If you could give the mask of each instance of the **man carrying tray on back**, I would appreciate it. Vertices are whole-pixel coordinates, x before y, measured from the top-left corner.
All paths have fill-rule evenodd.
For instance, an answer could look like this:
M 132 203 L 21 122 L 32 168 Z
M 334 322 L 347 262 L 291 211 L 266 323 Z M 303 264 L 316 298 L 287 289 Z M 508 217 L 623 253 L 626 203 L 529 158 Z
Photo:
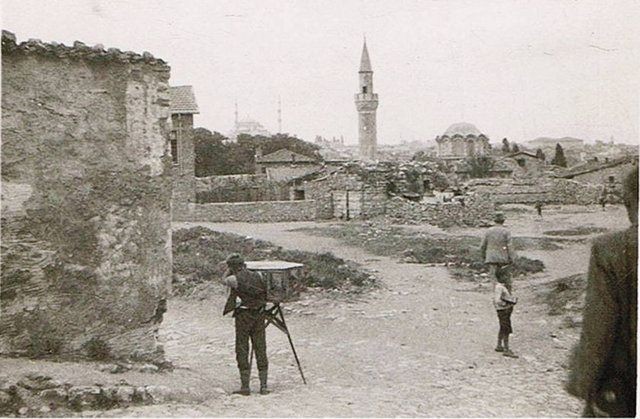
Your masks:
M 236 358 L 241 380 L 241 388 L 233 394 L 250 395 L 250 379 L 249 338 L 255 351 L 260 383 L 260 394 L 268 394 L 267 382 L 268 370 L 268 362 L 266 350 L 266 337 L 265 332 L 266 322 L 265 305 L 266 307 L 268 286 L 266 280 L 258 273 L 248 270 L 242 257 L 238 254 L 232 254 L 226 260 L 228 271 L 224 279 L 224 283 L 231 288 L 230 294 L 224 309 L 223 315 L 233 311 L 235 319 L 236 343 Z M 240 305 L 236 304 L 237 296 L 240 300 Z

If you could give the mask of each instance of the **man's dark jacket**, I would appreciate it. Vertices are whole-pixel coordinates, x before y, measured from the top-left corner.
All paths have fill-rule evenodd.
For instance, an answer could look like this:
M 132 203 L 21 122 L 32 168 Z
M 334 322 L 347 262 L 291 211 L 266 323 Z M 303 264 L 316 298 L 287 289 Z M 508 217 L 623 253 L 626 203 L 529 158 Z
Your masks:
M 602 236 L 595 240 L 592 247 L 589 268 L 586 300 L 583 315 L 583 326 L 580 341 L 575 349 L 571 362 L 571 371 L 567 388 L 570 393 L 587 401 L 587 412 L 593 406 L 614 416 L 635 416 L 636 392 L 637 286 L 637 226 L 634 225 L 627 230 Z
M 267 294 L 267 284 L 261 275 L 255 272 L 250 271 L 245 268 L 235 274 L 237 284 L 237 288 L 231 290 L 223 311 L 223 316 L 236 309 L 236 297 L 240 298 L 242 307 L 253 309 L 258 309 L 262 307 L 266 304 Z

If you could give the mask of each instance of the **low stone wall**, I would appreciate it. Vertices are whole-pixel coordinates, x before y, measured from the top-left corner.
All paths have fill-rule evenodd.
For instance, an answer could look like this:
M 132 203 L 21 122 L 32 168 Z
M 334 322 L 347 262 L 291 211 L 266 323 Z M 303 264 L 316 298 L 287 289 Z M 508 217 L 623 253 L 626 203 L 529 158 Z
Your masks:
M 267 175 L 252 175 L 244 174 L 239 175 L 215 176 L 196 178 L 196 202 L 201 204 L 210 203 L 249 202 L 287 200 L 289 197 L 289 187 L 282 182 L 278 182 L 267 179 Z
M 472 181 L 469 186 L 471 190 L 480 194 L 490 196 L 493 201 L 500 204 L 532 204 L 539 200 L 546 203 L 573 205 L 583 205 L 596 204 L 602 192 L 602 186 L 586 184 L 566 179 L 545 178 L 536 180 L 509 180 L 491 179 Z
M 235 222 L 273 222 L 296 221 L 308 221 L 316 219 L 316 202 L 312 200 L 303 200 L 299 201 L 280 201 L 258 202 L 224 203 L 194 204 L 178 204 L 173 206 L 173 221 Z
M 399 197 L 394 197 L 387 201 L 385 219 L 395 223 L 404 224 L 429 224 L 441 227 L 462 226 L 487 226 L 492 225 L 492 218 L 495 211 L 495 206 L 493 202 L 485 197 L 480 196 L 476 197 L 466 197 L 464 204 L 460 202 L 434 203 L 415 202 Z

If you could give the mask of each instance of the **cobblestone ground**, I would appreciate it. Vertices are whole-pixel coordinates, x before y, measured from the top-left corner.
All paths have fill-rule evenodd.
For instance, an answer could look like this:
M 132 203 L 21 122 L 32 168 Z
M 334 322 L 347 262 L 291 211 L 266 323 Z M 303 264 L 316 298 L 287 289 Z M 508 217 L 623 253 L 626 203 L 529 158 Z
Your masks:
M 589 243 L 568 244 L 562 251 L 536 253 L 551 267 L 547 272 L 519 285 L 516 291 L 520 297 L 513 319 L 515 333 L 510 340 L 520 359 L 508 359 L 493 351 L 497 330 L 497 318 L 491 303 L 490 284 L 474 284 L 452 280 L 445 268 L 403 263 L 384 257 L 374 257 L 357 248 L 344 246 L 333 239 L 309 236 L 302 232 L 285 230 L 315 225 L 311 223 L 270 224 L 200 224 L 207 227 L 268 240 L 287 248 L 321 252 L 330 251 L 338 256 L 359 262 L 376 271 L 382 284 L 380 288 L 356 297 L 333 297 L 327 294 L 309 293 L 300 301 L 286 305 L 286 316 L 308 383 L 302 383 L 285 335 L 274 328 L 268 328 L 268 351 L 270 363 L 270 395 L 245 397 L 229 394 L 239 385 L 233 350 L 233 319 L 220 317 L 225 295 L 203 301 L 171 300 L 162 332 L 168 356 L 181 370 L 180 379 L 197 388 L 200 404 L 185 405 L 173 404 L 141 407 L 100 413 L 111 416 L 333 416 L 579 416 L 582 404 L 562 391 L 566 358 L 577 336 L 578 329 L 560 329 L 560 318 L 549 316 L 527 283 L 539 284 L 557 275 L 584 272 Z M 575 263 L 562 263 L 564 253 Z M 252 388 L 259 386 L 254 373 Z M 553 219 L 543 221 L 553 226 Z M 178 224 L 177 228 L 194 224 Z

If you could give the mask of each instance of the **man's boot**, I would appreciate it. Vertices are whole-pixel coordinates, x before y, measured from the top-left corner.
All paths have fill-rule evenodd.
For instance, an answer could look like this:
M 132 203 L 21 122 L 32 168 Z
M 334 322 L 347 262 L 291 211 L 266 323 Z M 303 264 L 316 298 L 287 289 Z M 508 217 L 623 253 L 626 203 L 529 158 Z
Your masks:
M 260 394 L 262 395 L 266 395 L 270 393 L 267 386 L 268 370 L 264 369 L 266 370 L 259 370 L 260 390 Z
M 250 396 L 250 385 L 249 387 L 250 380 L 250 370 L 241 370 L 240 372 L 241 386 L 240 390 L 234 391 L 233 394 L 238 394 L 246 396 Z

